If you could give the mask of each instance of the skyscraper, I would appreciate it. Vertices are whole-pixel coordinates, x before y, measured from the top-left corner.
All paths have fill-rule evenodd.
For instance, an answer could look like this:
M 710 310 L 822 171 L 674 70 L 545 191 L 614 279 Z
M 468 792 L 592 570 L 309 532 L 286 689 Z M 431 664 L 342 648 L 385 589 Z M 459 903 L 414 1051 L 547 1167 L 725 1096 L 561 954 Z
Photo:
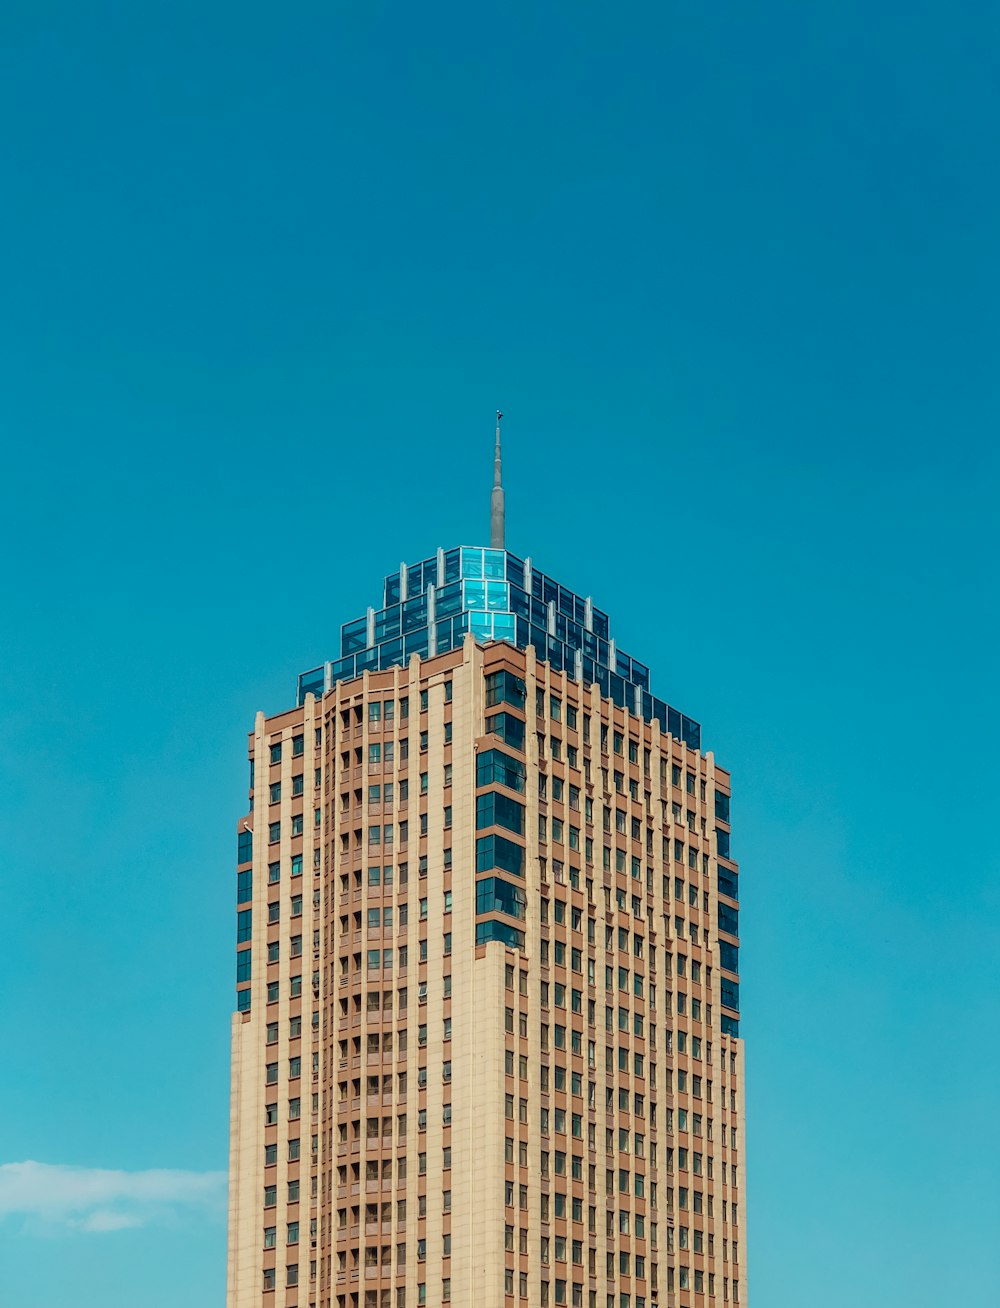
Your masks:
M 743 1046 L 739 1037 L 738 872 L 730 857 L 730 777 L 702 747 L 699 725 L 651 694 L 649 668 L 617 649 L 606 613 L 505 548 L 498 418 L 490 545 L 443 550 L 386 576 L 381 605 L 342 627 L 340 657 L 300 676 L 295 706 L 269 719 L 258 713 L 250 741 L 250 813 L 238 822 L 237 1011 L 233 1017 L 228 1307 L 403 1308 L 430 1306 L 632 1308 L 746 1303 Z

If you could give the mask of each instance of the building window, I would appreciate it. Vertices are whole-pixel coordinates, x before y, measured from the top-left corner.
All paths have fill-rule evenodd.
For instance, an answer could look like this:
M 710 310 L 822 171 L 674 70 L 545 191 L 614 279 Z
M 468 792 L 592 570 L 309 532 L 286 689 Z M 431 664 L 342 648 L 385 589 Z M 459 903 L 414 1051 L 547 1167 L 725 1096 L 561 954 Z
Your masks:
M 524 848 L 499 835 L 490 835 L 476 839 L 476 871 L 481 872 L 496 868 L 506 871 L 520 877 L 523 876 Z
M 476 814 L 477 828 L 481 829 L 492 826 L 499 826 L 520 835 L 524 832 L 524 807 L 511 798 L 498 792 L 491 792 L 476 797 Z
M 524 763 L 496 749 L 492 749 L 481 752 L 477 758 L 477 768 L 476 783 L 479 788 L 498 783 L 521 794 L 525 791 L 526 771 Z
M 501 712 L 486 719 L 486 732 L 497 736 L 510 747 L 520 752 L 524 751 L 525 731 L 524 721 L 508 713 Z

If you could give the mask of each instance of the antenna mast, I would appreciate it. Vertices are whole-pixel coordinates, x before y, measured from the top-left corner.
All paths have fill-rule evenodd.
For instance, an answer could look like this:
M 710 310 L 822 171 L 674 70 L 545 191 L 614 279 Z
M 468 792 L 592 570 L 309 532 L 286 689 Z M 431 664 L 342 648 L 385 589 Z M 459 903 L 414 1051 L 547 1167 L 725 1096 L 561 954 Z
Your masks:
M 491 496 L 491 548 L 505 549 L 505 500 L 502 482 L 501 453 L 501 432 L 500 425 L 503 415 L 501 411 L 496 410 L 496 426 L 494 468 L 494 481 Z

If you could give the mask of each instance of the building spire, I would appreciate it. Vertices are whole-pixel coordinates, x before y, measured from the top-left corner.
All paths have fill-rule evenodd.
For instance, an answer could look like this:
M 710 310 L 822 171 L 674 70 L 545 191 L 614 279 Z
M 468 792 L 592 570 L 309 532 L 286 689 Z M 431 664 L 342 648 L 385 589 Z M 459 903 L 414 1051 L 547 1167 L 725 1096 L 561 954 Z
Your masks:
M 496 416 L 496 427 L 494 469 L 494 481 L 491 496 L 491 548 L 505 549 L 505 500 L 502 482 L 501 453 L 501 434 L 500 425 L 503 414 L 497 409 Z

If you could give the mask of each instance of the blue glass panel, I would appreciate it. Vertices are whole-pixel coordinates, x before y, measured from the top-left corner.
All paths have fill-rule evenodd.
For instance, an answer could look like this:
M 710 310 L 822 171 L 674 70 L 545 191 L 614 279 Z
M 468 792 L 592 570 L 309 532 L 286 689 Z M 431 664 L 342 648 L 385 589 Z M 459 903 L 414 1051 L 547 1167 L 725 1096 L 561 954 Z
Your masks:
M 557 608 L 560 613 L 572 619 L 575 611 L 575 595 L 571 592 L 560 586 L 558 589 L 558 595 Z
M 552 636 L 547 639 L 547 647 L 546 658 L 551 667 L 556 671 L 563 671 L 563 648 L 562 643 Z
M 465 582 L 464 589 L 464 608 L 469 609 L 486 609 L 486 587 L 484 582 Z
M 246 909 L 238 912 L 237 917 L 237 943 L 243 943 L 251 939 L 252 929 L 252 909 Z
M 611 672 L 609 679 L 609 693 L 615 704 L 621 707 L 626 707 L 625 683 L 621 677 Z
M 597 636 L 602 639 L 607 640 L 609 635 L 608 616 L 597 608 L 592 609 L 592 629 Z
M 396 605 L 387 609 L 377 612 L 375 616 L 375 641 L 379 642 L 400 636 L 400 606 Z
M 332 664 L 332 676 L 334 682 L 353 679 L 356 675 L 355 666 L 355 659 L 353 655 L 339 660 Z
M 252 898 L 252 871 L 249 870 L 238 873 L 237 882 L 237 903 L 242 903 L 249 902 Z
M 362 618 L 342 626 L 342 655 L 347 655 L 364 649 L 367 644 L 367 618 Z
M 495 867 L 523 878 L 525 851 L 523 847 L 501 836 L 493 834 L 476 839 L 476 866 L 477 872 L 487 871 Z
M 596 636 L 590 632 L 584 631 L 583 636 L 583 647 L 584 651 L 590 658 L 595 659 L 598 657 L 598 641 Z
M 519 587 L 515 585 L 510 585 L 510 606 L 512 611 L 516 614 L 523 617 L 528 617 L 530 610 L 530 604 L 529 599 L 525 592 Z
M 506 670 L 499 671 L 487 674 L 485 680 L 487 709 L 491 708 L 503 703 L 507 703 L 523 710 L 526 696 L 525 681 Z
M 424 595 L 405 602 L 402 606 L 402 628 L 404 635 L 414 631 L 420 626 L 426 624 L 427 618 L 427 601 Z
M 530 627 L 526 620 L 518 616 L 516 630 L 517 630 L 516 643 L 520 648 L 526 648 L 530 642 Z
M 320 668 L 301 675 L 299 679 L 299 691 L 298 702 L 303 704 L 306 693 L 311 693 L 318 698 L 322 697 L 325 684 L 325 669 Z
M 379 668 L 384 669 L 401 664 L 403 659 L 403 643 L 401 639 L 386 642 L 379 647 Z
M 511 614 L 497 614 L 493 617 L 493 635 L 495 640 L 515 643 L 515 617 Z
M 734 870 L 719 866 L 718 871 L 718 892 L 733 899 L 738 899 L 738 873 Z
M 597 645 L 597 661 L 606 667 L 609 667 L 610 651 L 610 647 L 607 641 L 599 638 Z
M 463 578 L 481 579 L 483 575 L 482 550 L 476 549 L 462 548 L 461 553 L 461 574 Z
M 644 665 L 633 658 L 631 662 L 631 678 L 635 684 L 644 690 L 649 690 L 649 669 Z
M 547 577 L 543 577 L 542 598 L 546 604 L 554 602 L 558 608 L 559 585 Z
M 582 628 L 574 621 L 567 621 L 566 626 L 566 635 L 564 638 L 569 645 L 575 649 L 582 649 Z
M 599 666 L 595 666 L 595 682 L 599 687 L 603 695 L 607 696 L 609 693 L 609 683 L 610 675 L 606 668 Z
M 400 590 L 400 578 L 398 573 L 385 577 L 384 590 L 384 604 L 386 607 L 398 603 L 401 597 Z
M 444 587 L 435 593 L 435 614 L 437 619 L 453 616 L 460 611 L 463 605 L 462 587 L 461 583 L 454 583 Z
M 739 1021 L 724 1014 L 721 1014 L 721 1029 L 724 1034 L 739 1037 Z
M 459 579 L 461 573 L 460 562 L 460 551 L 456 549 L 445 552 L 445 581 L 446 583 Z
M 355 664 L 357 675 L 367 669 L 377 669 L 379 650 L 377 645 L 371 648 L 363 651 L 356 656 Z
M 493 629 L 493 616 L 483 612 L 473 612 L 468 615 L 470 624 L 470 629 L 477 640 L 483 641 L 492 639 Z
M 463 612 L 454 617 L 453 624 L 454 641 L 456 645 L 460 643 L 460 637 L 469 630 L 469 615 Z
M 502 827 L 519 835 L 524 833 L 524 806 L 508 796 L 496 791 L 479 795 L 476 800 L 476 825 L 479 830 L 495 825 Z
M 476 881 L 476 914 L 483 914 L 497 912 L 522 920 L 525 915 L 525 894 L 521 887 L 497 877 L 488 877 Z
M 252 844 L 253 838 L 252 831 L 245 830 L 238 833 L 238 863 L 243 864 L 252 861 Z
M 237 992 L 237 1011 L 241 1012 L 246 1012 L 250 1011 L 251 1005 L 251 989 L 248 988 L 241 991 Z
M 683 719 L 684 727 L 683 739 L 692 749 L 701 750 L 701 726 L 696 722 L 686 717 Z
M 738 1011 L 740 1006 L 740 988 L 738 982 L 722 977 L 721 980 L 721 1001 L 724 1006 Z
M 418 563 L 407 566 L 407 598 L 412 599 L 420 596 L 424 590 L 422 572 L 422 565 Z
M 546 605 L 540 600 L 532 599 L 529 608 L 530 622 L 544 630 L 547 630 L 548 616 L 548 610 Z
M 593 660 L 585 656 L 582 661 L 583 667 L 583 673 L 584 681 L 591 683 L 595 680 L 595 669 Z
M 452 623 L 450 619 L 445 621 L 437 623 L 435 628 L 436 644 L 437 652 L 442 653 L 447 652 L 453 648 Z
M 718 905 L 718 922 L 719 930 L 735 936 L 739 936 L 739 913 L 738 909 L 720 901 Z
M 716 833 L 718 848 L 718 856 L 722 858 L 730 859 L 730 843 L 731 837 L 729 832 L 720 828 L 716 828 Z
M 486 719 L 486 734 L 495 734 L 509 746 L 523 753 L 526 727 L 524 721 L 509 713 L 499 713 Z
M 677 739 L 683 739 L 681 732 L 681 714 L 675 709 L 668 707 L 668 732 Z
M 738 973 L 739 969 L 739 947 L 724 941 L 719 942 L 720 961 L 721 967 L 728 971 Z
M 505 555 L 502 550 L 486 549 L 484 553 L 484 562 L 483 577 L 488 578 L 501 579 L 505 578 Z
M 536 570 L 533 570 L 531 580 L 531 593 L 533 598 L 540 602 L 542 601 L 544 579 L 542 574 Z
M 251 980 L 251 950 L 247 949 L 237 953 L 237 965 L 236 976 L 237 984 Z
M 565 616 L 557 612 L 555 619 L 555 635 L 558 640 L 565 643 L 567 631 L 567 620 Z
M 716 788 L 714 797 L 715 811 L 715 815 L 717 819 L 728 823 L 730 822 L 730 796 Z
M 580 625 L 584 625 L 586 618 L 586 601 L 579 597 L 575 597 L 573 618 L 576 623 Z
M 491 611 L 508 612 L 510 607 L 508 585 L 504 582 L 487 582 L 487 608 Z
M 496 749 L 482 751 L 476 758 L 476 787 L 483 787 L 493 784 L 500 784 L 519 793 L 524 793 L 526 781 L 525 766 L 523 762 Z
M 621 651 L 616 651 L 615 668 L 617 675 L 625 679 L 629 679 L 631 674 L 631 660 L 629 656 Z
M 427 657 L 429 636 L 428 630 L 425 626 L 423 629 L 404 638 L 404 657 L 407 662 L 414 653 L 423 658 Z
M 524 568 L 523 561 L 512 554 L 508 553 L 506 557 L 506 576 L 508 581 L 518 586 L 523 588 L 524 572 Z
M 501 942 L 510 947 L 523 948 L 524 937 L 523 933 L 514 927 L 495 920 L 488 920 L 476 924 L 476 945 L 493 941 Z

